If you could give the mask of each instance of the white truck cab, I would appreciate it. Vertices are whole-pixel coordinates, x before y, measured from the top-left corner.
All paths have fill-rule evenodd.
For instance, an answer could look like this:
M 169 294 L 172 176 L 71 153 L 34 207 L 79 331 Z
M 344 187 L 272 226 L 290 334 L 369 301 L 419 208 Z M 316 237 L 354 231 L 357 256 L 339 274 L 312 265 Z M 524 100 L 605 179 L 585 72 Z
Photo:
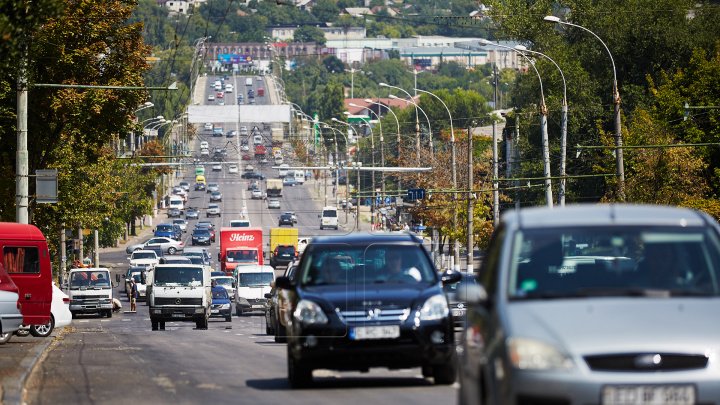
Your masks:
M 70 271 L 67 284 L 67 288 L 70 301 L 69 308 L 73 318 L 78 314 L 94 313 L 111 318 L 112 312 L 113 287 L 110 277 L 110 271 L 106 268 L 77 268 Z
M 158 264 L 149 274 L 147 281 L 149 285 L 148 294 L 149 313 L 152 326 L 152 330 L 165 329 L 165 321 L 185 321 L 196 322 L 196 329 L 207 329 L 212 298 L 211 291 L 211 268 L 207 266 L 187 264 Z
M 246 265 L 236 267 L 235 294 L 234 300 L 235 302 L 236 313 L 239 317 L 248 312 L 264 312 L 265 304 L 267 300 L 264 295 L 271 291 L 271 283 L 275 278 L 275 273 L 273 267 L 268 265 Z

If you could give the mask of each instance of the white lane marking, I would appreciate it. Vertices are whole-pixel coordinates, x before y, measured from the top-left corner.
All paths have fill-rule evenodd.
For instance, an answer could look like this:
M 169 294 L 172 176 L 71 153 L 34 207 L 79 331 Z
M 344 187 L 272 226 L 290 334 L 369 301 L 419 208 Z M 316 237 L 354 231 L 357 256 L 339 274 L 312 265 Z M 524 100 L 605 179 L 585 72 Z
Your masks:
M 77 322 L 82 323 L 89 323 L 89 320 L 80 320 Z

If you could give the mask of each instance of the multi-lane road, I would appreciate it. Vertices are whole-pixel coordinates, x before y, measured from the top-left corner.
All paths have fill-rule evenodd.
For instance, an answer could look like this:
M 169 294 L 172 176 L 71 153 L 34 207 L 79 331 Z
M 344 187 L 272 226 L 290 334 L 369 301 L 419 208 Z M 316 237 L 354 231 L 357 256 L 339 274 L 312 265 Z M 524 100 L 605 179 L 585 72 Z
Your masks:
M 431 380 L 423 379 L 419 369 L 390 371 L 379 369 L 364 373 L 315 370 L 315 385 L 308 390 L 290 391 L 286 378 L 286 345 L 275 343 L 272 336 L 265 335 L 264 316 L 233 316 L 232 323 L 212 319 L 208 330 L 196 330 L 193 323 L 168 323 L 166 331 L 152 331 L 146 304 L 140 302 L 137 313 L 120 312 L 109 319 L 81 316 L 55 340 L 26 383 L 26 400 L 32 404 L 93 403 L 209 403 L 232 402 L 267 404 L 287 403 L 328 404 L 394 403 L 433 404 L 455 401 L 456 388 L 452 386 L 434 386 Z M 222 171 L 214 172 L 206 168 L 207 181 L 219 183 L 223 196 L 221 217 L 211 219 L 219 229 L 246 209 L 253 226 L 263 227 L 266 247 L 270 228 L 276 227 L 279 213 L 288 210 L 297 212 L 299 233 L 308 236 L 352 231 L 352 217 L 344 228 L 344 214 L 340 218 L 341 230 L 319 230 L 318 215 L 324 201 L 314 181 L 284 189 L 280 210 L 268 209 L 265 200 L 251 200 L 247 188 L 249 180 L 241 179 L 240 174 L 229 174 L 225 165 Z M 199 136 L 195 143 L 206 139 L 212 148 L 232 142 L 234 147 L 228 147 L 227 161 L 237 161 L 237 138 L 213 137 Z M 126 254 L 120 249 L 103 254 L 100 263 L 116 263 L 115 272 L 121 272 L 127 260 Z M 210 194 L 190 190 L 188 205 L 199 208 L 203 221 Z M 277 170 L 252 162 L 268 177 L 277 177 Z M 187 169 L 182 179 L 194 183 L 194 171 Z M 189 245 L 194 219 L 183 238 Z M 116 295 L 123 300 L 126 310 L 129 306 L 119 287 Z M 217 243 L 210 248 L 213 257 L 217 258 Z M 291 151 L 285 150 L 285 157 L 293 164 Z M 165 221 L 163 213 L 155 223 Z

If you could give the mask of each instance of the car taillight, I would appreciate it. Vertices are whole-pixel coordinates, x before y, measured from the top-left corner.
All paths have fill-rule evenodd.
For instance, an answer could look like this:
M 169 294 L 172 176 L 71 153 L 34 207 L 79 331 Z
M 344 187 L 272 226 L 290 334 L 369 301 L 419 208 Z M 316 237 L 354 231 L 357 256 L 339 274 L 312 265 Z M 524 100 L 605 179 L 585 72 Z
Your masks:
M 68 304 L 68 306 L 70 302 L 70 298 L 68 297 L 63 297 L 63 302 L 64 304 Z
M 184 245 L 184 242 L 180 241 L 182 242 L 179 242 L 179 245 L 182 246 Z

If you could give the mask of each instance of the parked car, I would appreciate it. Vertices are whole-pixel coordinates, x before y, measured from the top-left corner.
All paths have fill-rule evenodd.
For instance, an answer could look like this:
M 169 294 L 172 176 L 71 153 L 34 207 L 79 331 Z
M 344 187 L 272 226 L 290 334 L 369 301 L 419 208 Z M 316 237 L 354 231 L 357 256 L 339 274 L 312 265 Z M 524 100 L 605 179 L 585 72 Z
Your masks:
M 199 212 L 196 208 L 190 207 L 186 209 L 185 214 L 185 219 L 187 220 L 194 219 L 198 219 L 199 217 Z
M 222 193 L 219 191 L 215 191 L 210 194 L 209 200 L 212 201 L 222 201 L 222 197 L 223 197 Z
M 207 209 L 206 210 L 206 217 L 217 216 L 221 216 L 222 212 L 220 206 L 217 204 L 209 204 Z M 211 197 L 211 201 L 213 201 L 212 196 Z
M 23 321 L 23 316 L 18 305 L 19 295 L 19 290 L 1 263 L 0 264 L 0 345 L 7 343 L 12 337 L 14 332 L 18 330 L 21 326 Z
M 716 346 L 720 338 L 720 331 L 710 319 L 720 310 L 720 268 L 720 228 L 716 220 L 702 212 L 678 207 L 614 204 L 588 204 L 555 208 L 532 208 L 505 211 L 490 241 L 480 273 L 479 284 L 460 291 L 460 298 L 468 302 L 467 323 L 463 336 L 458 398 L 460 403 L 563 403 L 567 404 L 658 403 L 714 404 L 720 397 L 720 372 L 707 348 Z
M 287 213 L 284 213 L 279 216 L 278 225 L 279 226 L 286 225 L 290 226 L 294 226 L 294 223 L 291 215 Z
M 365 370 L 374 367 L 386 367 L 391 369 L 421 367 L 424 376 L 433 377 L 435 384 L 451 384 L 456 380 L 457 362 L 453 327 L 447 299 L 441 288 L 441 281 L 445 283 L 458 282 L 461 274 L 450 271 L 439 274 L 423 245 L 423 240 L 409 234 L 352 233 L 345 235 L 315 237 L 307 247 L 299 263 L 295 281 L 285 277 L 278 277 L 275 284 L 286 297 L 287 308 L 278 316 L 287 333 L 287 367 L 290 386 L 296 388 L 312 384 L 312 369 Z
M 222 286 L 216 286 L 211 288 L 212 300 L 210 318 L 219 317 L 224 318 L 226 322 L 232 322 L 232 308 L 230 297 L 226 289 Z
M 279 314 L 283 314 L 287 312 L 287 299 L 280 299 L 278 293 L 282 291 L 275 286 L 274 285 L 270 292 L 265 294 L 266 302 L 265 306 L 266 334 L 270 335 L 274 335 L 275 342 L 280 343 L 285 342 L 286 333 L 285 330 L 285 326 L 279 323 Z M 295 273 L 297 269 L 297 262 L 287 266 L 282 276 L 293 282 L 295 281 Z
M 281 207 L 280 200 L 275 198 L 269 198 L 268 201 L 268 208 L 271 209 L 280 209 Z
M 209 229 L 205 228 L 195 228 L 192 233 L 191 242 L 193 246 L 198 245 L 210 245 L 212 241 L 212 237 Z

